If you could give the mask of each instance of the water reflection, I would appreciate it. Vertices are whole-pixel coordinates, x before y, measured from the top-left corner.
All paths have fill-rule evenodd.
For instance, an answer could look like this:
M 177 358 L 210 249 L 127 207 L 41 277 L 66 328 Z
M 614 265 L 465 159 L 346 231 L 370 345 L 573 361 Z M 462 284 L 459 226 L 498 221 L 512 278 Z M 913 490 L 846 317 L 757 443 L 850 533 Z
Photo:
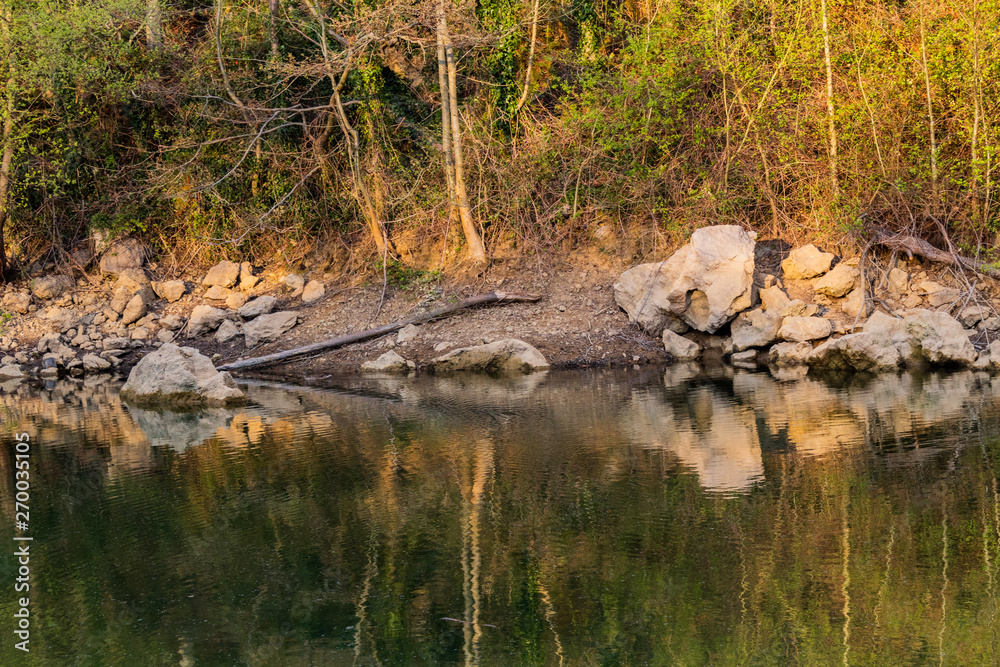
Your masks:
M 664 372 L 553 374 L 513 378 L 362 378 L 341 392 L 250 383 L 247 407 L 176 413 L 130 408 L 117 401 L 117 383 L 90 379 L 43 388 L 24 383 L 0 389 L 3 443 L 0 449 L 0 509 L 10 532 L 14 519 L 12 433 L 26 431 L 32 438 L 33 613 L 37 616 L 30 659 L 39 664 L 698 664 L 995 662 L 1000 519 L 997 478 L 1000 461 L 998 381 L 987 374 L 895 375 L 825 381 L 809 377 L 675 366 Z M 24 659 L 0 644 L 0 663 Z M 15 607 L 9 595 L 0 609 L 9 619 Z M 6 577 L 15 570 L 9 556 L 0 556 Z

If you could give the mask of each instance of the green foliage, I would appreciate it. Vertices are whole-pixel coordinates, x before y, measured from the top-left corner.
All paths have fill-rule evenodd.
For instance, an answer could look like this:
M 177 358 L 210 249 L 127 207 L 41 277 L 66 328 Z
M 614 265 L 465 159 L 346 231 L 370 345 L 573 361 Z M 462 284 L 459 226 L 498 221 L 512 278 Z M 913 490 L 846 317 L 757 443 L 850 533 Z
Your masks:
M 442 275 L 440 270 L 425 271 L 409 266 L 390 258 L 385 263 L 380 259 L 376 260 L 375 269 L 377 273 L 384 276 L 388 285 L 398 289 L 407 290 L 437 283 Z

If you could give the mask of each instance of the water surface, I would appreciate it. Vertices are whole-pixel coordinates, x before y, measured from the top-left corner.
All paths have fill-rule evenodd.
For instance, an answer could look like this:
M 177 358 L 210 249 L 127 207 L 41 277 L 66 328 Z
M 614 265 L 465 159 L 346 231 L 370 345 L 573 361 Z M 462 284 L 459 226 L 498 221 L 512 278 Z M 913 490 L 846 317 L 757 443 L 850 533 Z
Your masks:
M 985 374 L 897 375 L 837 382 L 677 366 L 657 371 L 555 373 L 514 379 L 452 378 L 358 380 L 348 392 L 250 383 L 248 407 L 177 414 L 130 408 L 119 403 L 115 382 L 63 382 L 51 388 L 0 384 L 0 505 L 3 538 L 14 545 L 13 433 L 28 432 L 32 439 L 31 654 L 13 650 L 14 546 L 3 550 L 0 664 L 79 665 L 539 665 L 996 664 L 1000 514 L 1000 381 Z

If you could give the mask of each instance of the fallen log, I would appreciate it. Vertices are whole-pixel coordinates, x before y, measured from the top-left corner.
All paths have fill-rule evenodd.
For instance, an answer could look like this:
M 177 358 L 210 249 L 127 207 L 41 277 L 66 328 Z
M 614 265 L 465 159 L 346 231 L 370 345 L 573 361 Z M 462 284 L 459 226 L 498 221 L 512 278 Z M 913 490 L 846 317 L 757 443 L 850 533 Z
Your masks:
M 458 312 L 473 307 L 501 303 L 536 302 L 541 299 L 541 295 L 516 293 L 491 292 L 460 300 L 461 301 L 388 324 L 358 332 L 337 337 L 305 346 L 260 357 L 235 361 L 218 367 L 219 371 L 231 371 L 267 365 L 305 355 L 336 348 L 395 332 L 410 324 L 421 324 L 444 318 Z
M 1000 270 L 994 269 L 985 263 L 937 248 L 926 241 L 917 237 L 909 235 L 880 233 L 876 239 L 876 243 L 905 252 L 909 258 L 918 255 L 931 261 L 938 262 L 951 266 L 966 268 L 981 274 L 1000 279 Z

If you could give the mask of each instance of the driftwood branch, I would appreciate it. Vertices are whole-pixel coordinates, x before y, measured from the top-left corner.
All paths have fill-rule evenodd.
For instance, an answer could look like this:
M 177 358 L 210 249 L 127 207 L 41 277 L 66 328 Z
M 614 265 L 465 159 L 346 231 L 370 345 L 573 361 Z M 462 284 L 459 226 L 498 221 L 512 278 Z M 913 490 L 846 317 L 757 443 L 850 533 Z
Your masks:
M 443 318 L 471 307 L 500 303 L 535 302 L 541 299 L 541 295 L 498 292 L 491 292 L 460 300 L 461 301 L 385 325 L 346 335 L 305 346 L 260 357 L 236 361 L 219 367 L 219 371 L 232 371 L 268 365 L 309 354 L 336 348 L 395 332 L 410 324 L 422 324 Z
M 959 268 L 966 268 L 981 274 L 1000 279 L 1000 271 L 982 262 L 939 249 L 924 240 L 911 235 L 890 235 L 882 232 L 876 239 L 876 243 L 904 252 L 911 258 L 915 255 L 920 256 L 932 261 Z

